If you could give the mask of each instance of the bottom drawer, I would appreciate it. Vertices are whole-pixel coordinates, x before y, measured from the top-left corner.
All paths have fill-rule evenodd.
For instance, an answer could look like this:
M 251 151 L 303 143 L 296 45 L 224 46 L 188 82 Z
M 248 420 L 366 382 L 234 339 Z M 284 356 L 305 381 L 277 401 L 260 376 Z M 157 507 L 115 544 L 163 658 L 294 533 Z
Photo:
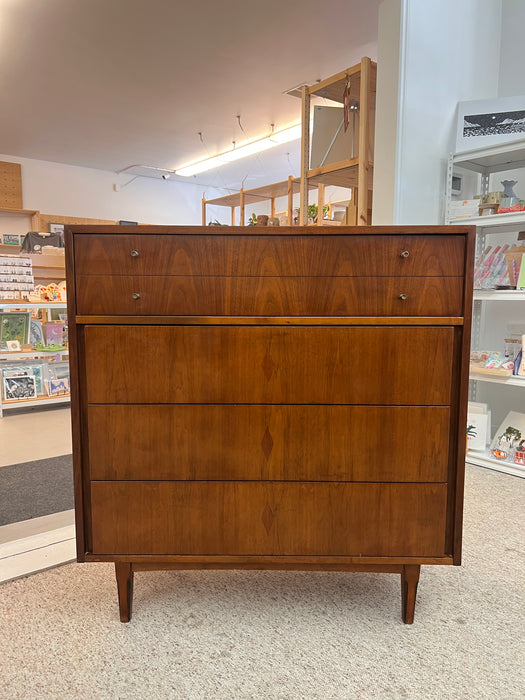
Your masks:
M 93 554 L 148 555 L 262 555 L 443 556 L 445 552 L 446 503 L 447 489 L 446 484 L 234 482 L 148 482 L 96 481 L 91 484 Z

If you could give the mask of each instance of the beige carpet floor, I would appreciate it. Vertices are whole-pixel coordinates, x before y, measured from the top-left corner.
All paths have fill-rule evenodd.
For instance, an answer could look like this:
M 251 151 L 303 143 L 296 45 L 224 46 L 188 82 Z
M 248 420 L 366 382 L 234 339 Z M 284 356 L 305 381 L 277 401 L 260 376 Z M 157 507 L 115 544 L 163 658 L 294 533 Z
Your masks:
M 51 698 L 86 699 L 270 699 L 274 700 L 404 698 L 425 700 L 434 698 L 522 700 L 525 696 L 524 590 L 525 568 L 523 507 L 525 480 L 470 466 L 467 473 L 463 567 L 423 567 L 414 626 L 405 626 L 400 619 L 399 576 L 389 575 L 289 572 L 151 572 L 135 574 L 134 614 L 130 624 L 119 623 L 113 566 L 105 564 L 70 564 L 0 586 L 0 696 L 2 700 Z

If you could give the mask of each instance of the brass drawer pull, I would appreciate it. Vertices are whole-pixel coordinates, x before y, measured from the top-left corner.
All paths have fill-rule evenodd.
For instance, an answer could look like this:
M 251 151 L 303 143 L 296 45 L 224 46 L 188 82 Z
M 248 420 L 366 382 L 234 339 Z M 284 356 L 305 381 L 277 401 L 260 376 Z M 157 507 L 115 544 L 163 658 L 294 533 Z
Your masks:
M 131 256 L 136 258 L 137 257 L 139 256 L 139 252 L 138 251 L 134 249 L 135 250 L 131 250 Z
M 402 253 L 401 251 L 400 257 L 404 258 L 408 258 L 409 256 L 409 251 L 405 250 Z
M 138 293 L 133 293 L 132 297 L 135 301 L 136 300 L 140 299 L 140 294 Z
M 407 295 L 403 293 L 402 293 L 400 294 L 399 294 L 398 298 L 403 301 L 407 299 Z

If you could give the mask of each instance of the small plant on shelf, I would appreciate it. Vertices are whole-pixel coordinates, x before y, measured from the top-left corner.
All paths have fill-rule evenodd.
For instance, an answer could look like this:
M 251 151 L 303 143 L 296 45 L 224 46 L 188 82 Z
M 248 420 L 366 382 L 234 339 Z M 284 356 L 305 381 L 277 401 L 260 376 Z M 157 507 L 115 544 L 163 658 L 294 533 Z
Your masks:
M 308 205 L 307 211 L 308 215 L 308 221 L 313 223 L 317 223 L 318 217 L 318 205 L 315 203 Z M 299 223 L 300 219 L 300 209 L 296 209 L 294 212 L 294 224 Z M 323 214 L 323 220 L 327 216 L 329 209 L 329 205 L 324 205 L 322 210 Z

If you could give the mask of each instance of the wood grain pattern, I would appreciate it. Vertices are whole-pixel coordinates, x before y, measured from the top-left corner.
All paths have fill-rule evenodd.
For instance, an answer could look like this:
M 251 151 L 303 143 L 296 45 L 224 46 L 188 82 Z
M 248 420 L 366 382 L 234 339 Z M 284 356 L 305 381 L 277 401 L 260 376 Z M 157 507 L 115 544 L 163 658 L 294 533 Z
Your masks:
M 448 456 L 447 448 L 450 414 L 449 407 L 391 406 L 319 406 L 127 405 L 91 405 L 88 409 L 88 429 L 91 479 L 100 480 L 264 480 L 319 481 L 400 481 L 443 482 L 447 480 Z
M 439 484 L 365 484 L 221 482 L 96 482 L 92 483 L 93 533 L 93 552 L 121 554 L 217 554 L 286 555 L 433 556 L 444 556 L 444 537 L 446 506 L 446 486 Z
M 74 226 L 66 231 L 71 345 L 77 547 L 79 561 L 115 561 L 122 621 L 131 616 L 133 571 L 161 568 L 216 568 L 390 571 L 401 576 L 403 618 L 409 624 L 413 619 L 420 565 L 460 563 L 464 435 L 468 381 L 469 336 L 475 232 L 474 227 L 280 227 L 250 230 L 243 227 Z
M 345 238 L 340 235 L 297 234 L 297 226 L 292 237 L 287 227 L 285 233 L 274 232 L 273 237 L 267 234 L 247 233 L 246 228 L 234 229 L 238 235 L 209 235 L 200 233 L 202 229 L 191 232 L 191 227 L 179 235 L 159 235 L 77 234 L 75 238 L 75 265 L 79 275 L 144 275 L 215 276 L 414 276 L 463 276 L 464 238 L 447 234 L 447 228 L 443 228 L 443 235 L 404 235 L 402 227 L 397 235 L 375 235 L 373 242 L 362 227 L 363 235 L 353 235 Z M 138 252 L 137 257 L 132 257 L 131 250 Z M 400 256 L 405 251 L 409 253 L 407 257 Z
M 449 327 L 183 327 L 90 326 L 85 328 L 87 398 L 89 403 L 260 403 L 446 405 L 450 404 L 452 358 L 454 329 Z
M 76 315 L 75 320 L 78 325 L 120 325 L 124 322 L 131 323 L 136 326 L 153 325 L 224 325 L 263 326 L 267 325 L 278 326 L 350 326 L 355 325 L 384 326 L 464 326 L 463 316 L 442 316 L 438 317 L 416 316 L 383 317 L 373 316 L 296 316 L 196 316 L 192 315 L 184 316 L 160 316 L 156 315 L 146 316 L 142 315 L 129 318 L 118 315 Z
M 118 276 L 78 275 L 77 314 L 138 315 L 162 314 L 171 315 L 195 315 L 328 316 L 461 316 L 463 309 L 463 277 L 455 277 L 210 277 L 160 276 Z

